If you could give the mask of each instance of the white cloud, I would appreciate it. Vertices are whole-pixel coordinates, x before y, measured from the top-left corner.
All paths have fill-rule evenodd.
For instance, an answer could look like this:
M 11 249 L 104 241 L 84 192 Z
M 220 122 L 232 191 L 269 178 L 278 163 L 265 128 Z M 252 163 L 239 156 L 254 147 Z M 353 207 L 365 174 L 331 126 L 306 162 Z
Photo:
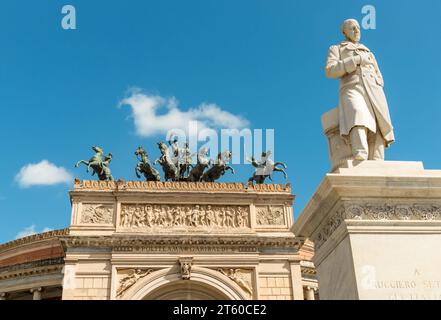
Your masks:
M 187 133 L 189 121 L 196 121 L 198 125 L 198 129 L 215 128 L 240 129 L 249 125 L 249 121 L 240 116 L 231 113 L 222 109 L 214 103 L 203 103 L 197 107 L 186 110 L 181 110 L 175 97 L 166 98 L 156 95 L 145 94 L 138 90 L 134 90 L 131 95 L 120 102 L 120 106 L 126 105 L 131 107 L 137 135 L 144 137 L 153 136 L 159 134 L 164 134 L 174 129 L 180 129 Z
M 66 169 L 62 167 L 58 167 L 51 163 L 46 160 L 42 160 L 41 162 L 34 164 L 28 164 L 21 168 L 20 172 L 16 175 L 15 179 L 21 187 L 26 188 L 33 186 L 40 185 L 53 185 L 63 183 L 69 183 L 74 179 L 71 175 Z
M 25 228 L 16 235 L 16 239 L 17 239 L 32 235 L 39 233 L 43 233 L 45 232 L 52 231 L 52 229 L 45 227 L 42 231 L 38 232 L 36 231 L 36 227 L 34 224 L 30 226 Z

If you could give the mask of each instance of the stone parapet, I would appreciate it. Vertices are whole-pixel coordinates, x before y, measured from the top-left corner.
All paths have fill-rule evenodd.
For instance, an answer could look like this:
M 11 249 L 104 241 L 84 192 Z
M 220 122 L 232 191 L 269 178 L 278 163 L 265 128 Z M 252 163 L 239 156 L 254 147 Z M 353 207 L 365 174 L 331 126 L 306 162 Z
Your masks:
M 75 188 L 70 193 L 72 205 L 72 217 L 70 231 L 72 235 L 98 234 L 107 235 L 115 233 L 179 234 L 189 235 L 194 234 L 248 234 L 278 232 L 284 232 L 289 236 L 293 218 L 292 206 L 294 199 L 290 185 L 250 185 L 246 187 L 240 183 L 203 183 L 119 181 L 115 182 L 87 181 L 80 182 L 76 179 Z
M 74 191 L 140 191 L 161 192 L 165 191 L 190 192 L 227 192 L 260 193 L 268 192 L 273 193 L 291 193 L 291 184 L 258 184 L 254 185 L 250 184 L 246 185 L 242 183 L 201 182 L 182 182 L 130 181 L 124 181 L 120 180 L 116 181 L 105 181 L 85 180 L 83 181 L 76 179 L 74 185 Z

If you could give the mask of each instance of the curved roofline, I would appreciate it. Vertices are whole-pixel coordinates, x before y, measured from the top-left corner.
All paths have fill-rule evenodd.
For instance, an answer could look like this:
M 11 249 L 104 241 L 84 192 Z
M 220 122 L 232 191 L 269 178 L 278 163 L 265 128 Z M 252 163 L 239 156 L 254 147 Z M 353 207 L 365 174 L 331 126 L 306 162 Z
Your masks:
M 69 234 L 69 228 L 64 228 L 66 229 L 60 229 L 36 234 L 28 236 L 7 242 L 3 244 L 0 244 L 0 252 L 16 247 L 34 242 L 51 239 L 51 238 L 55 238 L 60 236 L 64 236 Z

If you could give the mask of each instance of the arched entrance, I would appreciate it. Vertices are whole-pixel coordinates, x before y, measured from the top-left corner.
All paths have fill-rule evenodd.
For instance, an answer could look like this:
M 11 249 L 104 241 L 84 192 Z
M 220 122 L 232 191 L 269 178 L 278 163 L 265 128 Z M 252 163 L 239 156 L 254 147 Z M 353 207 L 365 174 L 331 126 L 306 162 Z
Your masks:
M 147 295 L 143 300 L 229 300 L 228 296 L 216 289 L 205 284 L 189 280 L 180 280 L 164 285 L 158 288 Z
M 123 300 L 203 300 L 245 300 L 249 298 L 245 292 L 235 283 L 220 273 L 209 269 L 196 267 L 192 269 L 190 280 L 183 280 L 181 273 L 169 272 L 172 270 L 168 269 L 155 272 L 144 278 L 127 291 L 122 297 Z

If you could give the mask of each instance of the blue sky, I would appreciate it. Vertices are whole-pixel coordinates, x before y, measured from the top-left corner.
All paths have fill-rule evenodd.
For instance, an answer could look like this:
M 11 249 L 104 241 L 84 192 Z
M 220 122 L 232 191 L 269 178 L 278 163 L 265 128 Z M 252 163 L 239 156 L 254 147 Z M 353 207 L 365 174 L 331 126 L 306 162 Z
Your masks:
M 118 107 L 131 88 L 141 88 L 143 93 L 179 100 L 178 110 L 184 114 L 203 105 L 215 105 L 232 116 L 248 121 L 251 128 L 275 128 L 276 161 L 287 162 L 290 181 L 297 196 L 294 209 L 297 216 L 330 168 L 326 139 L 322 133 L 320 118 L 322 114 L 337 105 L 338 81 L 325 79 L 323 68 L 329 46 L 341 41 L 340 24 L 346 18 L 363 19 L 361 8 L 368 3 L 377 9 L 377 29 L 363 31 L 362 42 L 375 52 L 385 79 L 385 87 L 397 141 L 385 154 L 388 160 L 423 161 L 427 169 L 441 167 L 439 129 L 441 93 L 440 33 L 441 1 L 364 1 L 228 0 L 148 1 L 142 0 L 120 1 L 44 1 L 4 0 L 0 6 L 0 116 L 2 120 L 0 146 L 0 242 L 12 240 L 22 231 L 64 228 L 70 224 L 70 205 L 68 193 L 73 183 L 60 183 L 48 186 L 22 187 L 15 178 L 23 167 L 46 160 L 57 167 L 61 176 L 88 179 L 84 168 L 73 168 L 75 161 L 91 157 L 90 146 L 96 144 L 113 153 L 112 171 L 116 178 L 133 179 L 136 160 L 133 153 L 138 145 L 146 147 L 155 159 L 158 155 L 155 143 L 164 138 L 163 134 L 141 136 L 137 130 L 131 108 L 127 106 Z M 61 7 L 67 4 L 73 4 L 77 11 L 77 30 L 62 30 L 61 25 Z M 252 167 L 239 165 L 235 176 L 225 177 L 224 181 L 245 181 L 253 172 Z M 276 182 L 283 182 L 280 175 L 276 175 Z

